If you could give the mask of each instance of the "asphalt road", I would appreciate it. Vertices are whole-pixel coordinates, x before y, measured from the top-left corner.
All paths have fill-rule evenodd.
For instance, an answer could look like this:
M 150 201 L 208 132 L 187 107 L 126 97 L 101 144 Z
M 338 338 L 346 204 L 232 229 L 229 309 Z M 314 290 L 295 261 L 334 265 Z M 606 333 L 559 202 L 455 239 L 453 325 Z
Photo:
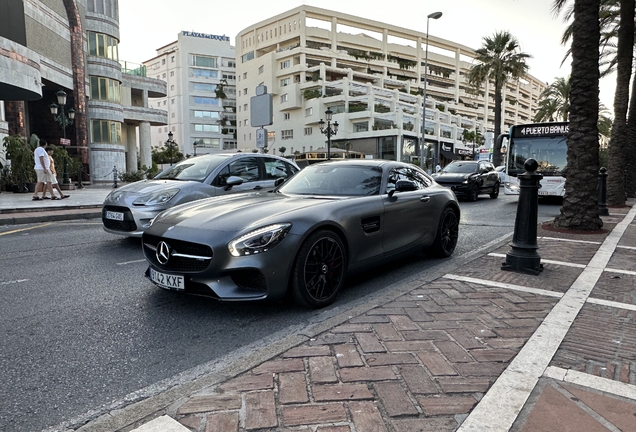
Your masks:
M 323 320 L 358 304 L 382 288 L 442 263 L 421 254 L 348 279 L 345 290 L 336 304 L 323 310 L 308 310 L 286 303 L 223 303 L 161 290 L 155 287 L 142 276 L 146 266 L 137 239 L 126 239 L 103 232 L 100 220 L 0 227 L 0 383 L 0 431 L 39 431 L 123 398 L 131 393 L 188 379 L 219 361 L 229 361 L 308 324 Z M 459 244 L 454 259 L 513 232 L 517 198 L 502 195 L 496 201 L 484 196 L 474 203 L 463 202 Z M 557 203 L 540 204 L 539 220 L 547 220 L 558 214 L 560 207 Z

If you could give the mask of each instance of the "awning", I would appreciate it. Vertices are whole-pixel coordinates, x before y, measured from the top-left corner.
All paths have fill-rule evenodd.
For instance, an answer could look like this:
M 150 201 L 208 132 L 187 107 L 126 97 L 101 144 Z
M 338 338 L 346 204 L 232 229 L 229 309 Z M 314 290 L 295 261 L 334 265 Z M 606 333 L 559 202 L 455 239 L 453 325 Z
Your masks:
M 458 156 L 454 154 L 455 153 L 449 151 L 441 150 L 441 154 L 448 159 L 455 160 L 459 159 L 458 158 Z

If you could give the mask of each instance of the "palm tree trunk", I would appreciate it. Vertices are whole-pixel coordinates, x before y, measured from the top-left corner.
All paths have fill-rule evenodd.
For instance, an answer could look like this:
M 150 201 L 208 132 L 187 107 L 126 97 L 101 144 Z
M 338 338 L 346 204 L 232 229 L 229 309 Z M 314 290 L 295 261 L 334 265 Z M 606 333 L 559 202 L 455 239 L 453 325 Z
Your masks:
M 626 172 L 625 177 L 625 191 L 628 197 L 632 198 L 636 197 L 636 121 L 633 120 L 636 119 L 636 75 L 634 75 L 631 88 L 632 90 L 628 114 L 628 121 L 625 136 L 625 168 Z
M 558 228 L 582 230 L 598 230 L 604 225 L 598 214 L 598 195 L 597 190 L 599 163 L 598 122 L 599 102 L 599 49 L 600 35 L 599 12 L 600 0 L 575 0 L 572 45 L 572 65 L 570 101 L 570 131 L 568 137 L 568 173 L 565 186 L 566 190 L 560 215 L 555 218 L 553 225 Z
M 495 83 L 495 120 L 494 131 L 493 154 L 493 165 L 497 167 L 501 165 L 501 150 L 497 143 L 497 139 L 501 132 L 502 104 L 502 100 L 503 84 L 496 80 Z
M 625 153 L 626 141 L 627 113 L 629 102 L 629 88 L 632 68 L 634 31 L 634 14 L 635 0 L 620 0 L 620 26 L 618 31 L 617 60 L 617 77 L 614 104 L 614 118 L 609 149 L 609 166 L 607 182 L 607 205 L 625 205 L 625 175 L 626 157 Z

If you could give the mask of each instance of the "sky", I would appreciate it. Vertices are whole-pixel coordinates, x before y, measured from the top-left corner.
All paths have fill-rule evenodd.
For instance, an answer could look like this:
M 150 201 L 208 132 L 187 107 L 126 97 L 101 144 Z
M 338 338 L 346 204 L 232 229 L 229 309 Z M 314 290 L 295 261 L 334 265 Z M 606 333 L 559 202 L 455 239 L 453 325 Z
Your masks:
M 427 16 L 434 12 L 443 12 L 442 18 L 429 20 L 429 36 L 438 37 L 476 49 L 481 47 L 483 38 L 500 31 L 508 31 L 518 40 L 522 51 L 533 56 L 528 61 L 530 74 L 547 83 L 570 74 L 570 58 L 562 64 L 566 49 L 560 42 L 566 26 L 560 16 L 556 18 L 552 12 L 552 0 L 447 0 L 443 1 L 387 0 L 338 0 L 304 1 L 282 0 L 273 1 L 253 0 L 238 0 L 223 2 L 213 2 L 209 0 L 120 0 L 120 41 L 119 50 L 120 60 L 141 63 L 155 56 L 157 49 L 176 40 L 181 30 L 229 36 L 231 44 L 235 46 L 235 37 L 242 30 L 260 21 L 304 4 L 358 16 L 426 33 Z M 616 76 L 612 75 L 600 82 L 600 100 L 608 109 L 612 110 Z

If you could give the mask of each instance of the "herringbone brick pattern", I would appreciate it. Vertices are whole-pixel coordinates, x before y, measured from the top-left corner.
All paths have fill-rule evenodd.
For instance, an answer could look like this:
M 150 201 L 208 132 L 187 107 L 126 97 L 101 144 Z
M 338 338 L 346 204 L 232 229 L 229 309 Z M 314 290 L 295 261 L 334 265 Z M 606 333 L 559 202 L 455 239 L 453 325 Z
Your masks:
M 458 426 L 457 420 L 470 411 L 529 338 L 555 303 L 555 299 L 491 288 L 445 279 L 439 279 L 391 302 L 352 319 L 252 370 L 188 400 L 177 409 L 177 419 L 185 426 L 198 431 L 313 430 L 324 432 L 365 431 L 452 431 Z

